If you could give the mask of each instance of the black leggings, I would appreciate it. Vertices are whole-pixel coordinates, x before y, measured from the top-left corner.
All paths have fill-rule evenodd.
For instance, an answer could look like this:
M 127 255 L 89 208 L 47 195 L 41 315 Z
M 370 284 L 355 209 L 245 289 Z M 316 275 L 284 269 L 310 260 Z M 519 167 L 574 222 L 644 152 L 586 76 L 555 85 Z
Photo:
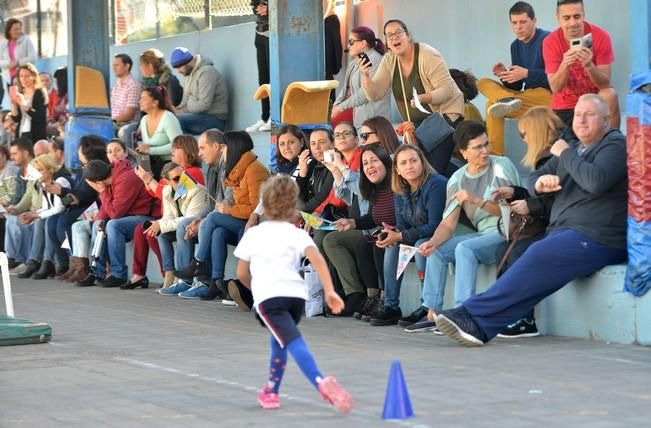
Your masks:
M 384 257 L 384 249 L 379 248 L 374 244 L 361 240 L 357 245 L 355 257 L 358 271 L 361 280 L 365 288 L 384 289 L 384 279 L 383 275 Z
M 258 73 L 258 81 L 259 85 L 270 83 L 270 68 L 269 59 L 270 55 L 269 50 L 269 38 L 256 33 L 255 39 Z M 266 98 L 262 100 L 261 99 L 262 111 L 261 119 L 265 122 L 269 120 L 270 114 L 270 102 L 269 98 Z

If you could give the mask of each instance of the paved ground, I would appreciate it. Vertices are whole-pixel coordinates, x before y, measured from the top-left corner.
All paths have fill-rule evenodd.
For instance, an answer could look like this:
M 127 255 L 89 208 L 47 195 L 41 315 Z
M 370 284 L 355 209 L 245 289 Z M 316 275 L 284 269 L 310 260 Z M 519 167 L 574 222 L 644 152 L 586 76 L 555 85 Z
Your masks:
M 448 339 L 430 334 L 408 335 L 396 327 L 373 327 L 352 319 L 305 319 L 301 327 L 324 373 L 334 374 L 355 398 L 355 410 L 349 416 L 341 416 L 323 402 L 291 361 L 283 384 L 280 411 L 262 411 L 256 404 L 256 391 L 265 380 L 268 355 L 268 336 L 249 313 L 241 313 L 218 302 L 198 302 L 159 296 L 152 289 L 131 291 L 94 288 L 82 289 L 52 281 L 21 281 L 13 277 L 14 298 L 17 316 L 52 323 L 54 334 L 51 344 L 0 348 L 0 426 L 4 428 L 27 427 L 213 427 L 218 426 L 365 427 L 385 424 L 380 418 L 391 360 L 400 359 L 417 416 L 397 424 L 416 427 L 462 426 L 570 426 L 574 427 L 651 426 L 651 348 L 617 345 L 555 337 L 496 342 L 479 349 L 465 349 Z

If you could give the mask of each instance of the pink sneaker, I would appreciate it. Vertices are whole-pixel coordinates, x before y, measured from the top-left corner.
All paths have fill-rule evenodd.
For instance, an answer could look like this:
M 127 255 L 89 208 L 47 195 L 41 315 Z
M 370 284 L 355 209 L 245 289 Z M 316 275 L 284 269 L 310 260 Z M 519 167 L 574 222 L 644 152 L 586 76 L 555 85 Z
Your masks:
M 348 392 L 339 385 L 335 378 L 328 376 L 323 379 L 319 384 L 319 391 L 324 399 L 334 405 L 335 409 L 341 413 L 349 413 L 352 409 L 352 398 Z
M 267 410 L 270 409 L 277 409 L 280 407 L 279 398 L 278 394 L 274 393 L 271 389 L 268 389 L 268 387 L 264 387 L 258 394 L 258 402 L 262 408 Z

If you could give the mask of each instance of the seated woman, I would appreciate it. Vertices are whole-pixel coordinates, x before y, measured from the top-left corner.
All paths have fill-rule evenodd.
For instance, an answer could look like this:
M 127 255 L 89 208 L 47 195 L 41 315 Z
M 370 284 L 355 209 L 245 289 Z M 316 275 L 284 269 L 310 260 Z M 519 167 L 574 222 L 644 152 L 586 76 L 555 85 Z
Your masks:
M 360 135 L 362 145 L 377 143 L 383 146 L 388 153 L 393 154 L 400 144 L 400 142 L 391 122 L 387 118 L 380 116 L 376 116 L 366 120 L 362 123 Z
M 163 163 L 171 159 L 171 153 L 172 143 L 175 138 L 182 134 L 180 123 L 172 111 L 166 89 L 160 86 L 146 88 L 141 92 L 140 108 L 146 115 L 141 119 L 139 128 L 142 140 L 135 150 L 141 153 L 145 153 L 150 155 L 151 165 L 154 177 L 159 178 Z
M 37 191 L 41 198 L 40 207 L 36 209 L 33 204 L 29 206 L 23 205 L 23 200 L 12 210 L 6 210 L 12 214 L 13 210 L 17 213 L 21 212 L 20 221 L 24 224 L 31 224 L 35 222 L 40 222 L 41 236 L 44 241 L 42 257 L 42 264 L 37 253 L 42 245 L 32 245 L 35 251 L 30 254 L 30 261 L 40 263 L 40 269 L 30 275 L 34 279 L 45 279 L 56 274 L 62 274 L 68 270 L 68 254 L 58 246 L 53 245 L 46 232 L 49 218 L 61 212 L 65 209 L 60 197 L 44 190 L 48 186 L 55 182 L 62 188 L 70 189 L 72 180 L 68 171 L 56 162 L 54 158 L 47 153 L 34 158 L 30 163 L 41 175 L 37 180 L 38 184 Z
M 351 122 L 341 122 L 334 128 L 335 146 L 336 151 L 331 151 L 327 162 L 324 157 L 324 165 L 333 174 L 334 183 L 343 183 L 345 174 L 354 174 L 358 178 L 361 160 L 361 150 L 356 129 Z M 322 212 L 325 205 L 330 204 L 339 209 L 345 209 L 350 203 L 350 199 L 347 201 L 342 200 L 333 187 L 333 189 L 328 197 L 316 211 Z
M 119 138 L 115 138 L 108 141 L 106 148 L 106 153 L 109 163 L 119 160 L 123 160 L 128 157 L 128 153 L 126 149 L 126 145 Z
M 559 117 L 548 106 L 536 106 L 528 110 L 519 120 L 518 124 L 520 133 L 527 147 L 527 151 L 522 161 L 524 165 L 535 171 L 544 165 L 551 157 L 550 148 L 566 127 Z M 510 186 L 497 188 L 493 194 L 494 199 L 506 199 L 510 204 L 511 210 L 521 215 L 529 215 L 548 223 L 553 195 L 544 195 L 540 197 L 532 197 L 525 188 L 517 186 Z M 510 242 L 504 242 L 498 245 L 496 256 L 497 260 L 501 260 L 506 256 L 506 260 L 501 272 L 497 272 L 500 277 L 527 249 L 531 245 L 545 236 L 544 232 L 535 235 L 518 239 L 507 255 L 507 250 L 510 246 Z M 533 310 L 523 318 L 510 325 L 497 336 L 507 338 L 530 337 L 539 335 Z
M 442 217 L 445 199 L 446 178 L 434 171 L 426 160 L 422 151 L 413 145 L 401 145 L 395 152 L 392 174 L 392 189 L 395 195 L 395 204 L 396 222 L 395 227 L 388 225 L 384 227 L 382 235 L 375 245 L 385 250 L 383 266 L 385 291 L 384 308 L 363 319 L 370 320 L 371 325 L 382 326 L 396 324 L 402 316 L 400 306 L 400 291 L 403 274 L 396 280 L 399 254 L 399 244 L 417 246 L 428 239 L 430 235 L 438 226 Z M 424 258 L 416 255 L 416 265 L 419 272 L 425 271 Z
M 328 197 L 332 188 L 333 181 L 333 177 L 331 173 L 324 164 L 324 152 L 334 149 L 334 137 L 332 131 L 327 128 L 315 128 L 309 136 L 309 150 L 304 150 L 299 156 L 299 173 L 296 180 L 300 190 L 299 198 L 301 199 L 300 209 L 306 212 L 316 212 L 317 209 Z
M 467 164 L 455 172 L 448 182 L 446 206 L 443 218 L 430 240 L 420 246 L 421 253 L 427 257 L 424 286 L 422 294 L 423 308 L 427 308 L 427 319 L 417 323 L 418 320 L 412 319 L 414 323 L 407 331 L 431 330 L 435 328 L 434 315 L 442 309 L 447 276 L 448 263 L 455 262 L 455 306 L 458 306 L 475 293 L 478 264 L 496 264 L 496 248 L 505 239 L 496 229 L 501 213 L 499 204 L 491 199 L 492 192 L 499 187 L 519 185 L 520 181 L 518 171 L 508 158 L 490 155 L 490 146 L 486 133 L 486 128 L 481 122 L 465 121 L 457 129 L 454 134 L 455 141 Z M 462 210 L 475 228 L 476 232 L 453 236 Z
M 278 137 L 276 145 L 277 173 L 287 174 L 294 178 L 298 176 L 299 168 L 299 155 L 304 151 L 309 150 L 307 138 L 301 129 L 295 125 L 287 124 L 281 127 L 278 132 Z
M 166 91 L 169 97 L 172 106 L 178 105 L 181 101 L 183 93 L 183 89 L 178 80 L 170 68 L 165 62 L 163 53 L 159 49 L 152 48 L 146 50 L 140 55 L 139 60 L 141 76 L 141 83 L 143 88 L 147 88 L 159 86 L 165 87 Z
M 48 96 L 46 91 L 41 84 L 38 71 L 34 65 L 27 63 L 18 68 L 18 76 L 16 85 L 10 87 L 9 94 L 11 105 L 12 118 L 18 124 L 17 129 L 17 136 L 24 136 L 30 139 L 33 143 L 46 138 Z
M 175 268 L 173 243 L 177 240 L 176 229 L 181 222 L 188 219 L 201 218 L 211 210 L 211 204 L 205 187 L 197 186 L 187 190 L 187 193 L 177 194 L 180 179 L 185 170 L 178 164 L 171 162 L 163 166 L 162 177 L 170 184 L 162 186 L 163 211 L 162 218 L 151 222 L 150 226 L 144 230 L 148 243 L 153 239 L 157 239 L 162 257 L 162 267 L 166 278 L 171 275 Z M 149 282 L 139 279 L 134 281 L 133 276 L 131 281 L 121 288 L 126 289 L 132 289 L 140 286 L 146 288 Z M 141 272 L 146 265 L 139 261 L 140 267 L 138 274 L 146 278 Z M 136 274 L 136 264 L 134 260 L 134 277 Z M 164 288 L 172 284 L 164 284 Z
M 464 107 L 463 95 L 451 77 L 442 55 L 435 49 L 423 43 L 415 43 L 404 22 L 392 18 L 384 24 L 384 33 L 389 51 L 384 56 L 376 73 L 371 75 L 371 66 L 367 63 L 362 64 L 359 60 L 365 94 L 369 100 L 377 100 L 384 96 L 387 89 L 391 88 L 399 111 L 404 121 L 411 121 L 416 128 L 429 116 L 415 107 L 412 93 L 416 89 L 418 100 L 423 108 L 430 113 L 440 113 L 453 128 L 463 121 Z M 426 152 L 428 161 L 437 172 L 443 174 L 447 172 L 454 145 L 451 135 Z
M 202 221 L 199 230 L 199 247 L 192 263 L 180 270 L 175 272 L 175 276 L 184 280 L 171 287 L 159 290 L 160 295 L 178 295 L 185 298 L 199 298 L 207 296 L 217 290 L 225 291 L 224 274 L 227 252 L 227 244 L 236 245 L 249 217 L 258 203 L 260 186 L 269 176 L 269 172 L 253 152 L 253 142 L 249 134 L 243 131 L 230 131 L 223 134 L 225 157 L 226 155 L 225 167 L 226 179 L 224 184 L 233 190 L 233 205 L 224 202 L 218 203 L 215 210 Z M 195 276 L 198 281 L 191 288 L 188 284 Z M 209 286 L 204 282 L 210 282 Z
M 390 93 L 387 87 L 383 97 L 376 101 L 368 101 L 362 87 L 362 83 L 359 65 L 355 59 L 360 55 L 366 55 L 371 64 L 371 73 L 375 73 L 385 52 L 385 47 L 382 41 L 376 37 L 375 33 L 369 27 L 359 26 L 351 30 L 348 41 L 348 53 L 352 59 L 349 63 L 345 75 L 341 92 L 334 102 L 331 114 L 331 123 L 334 128 L 341 122 L 352 122 L 357 130 L 366 119 L 377 116 L 391 117 Z
M 326 255 L 336 270 L 346 295 L 345 308 L 340 315 L 349 316 L 361 311 L 364 304 L 368 308 L 371 303 L 365 304 L 366 296 L 377 305 L 380 298 L 380 290 L 377 279 L 378 275 L 377 266 L 382 272 L 384 250 L 363 239 L 363 231 L 381 228 L 383 224 L 395 224 L 394 195 L 391 189 L 391 174 L 392 162 L 389 154 L 380 145 L 372 144 L 363 147 L 361 154 L 363 172 L 360 177 L 360 194 L 370 207 L 365 215 L 358 215 L 357 203 L 358 197 L 354 198 L 352 209 L 353 217 L 335 221 L 336 232 L 329 233 L 324 239 L 323 244 Z M 361 254 L 365 259 L 359 259 Z
M 150 281 L 146 277 L 149 249 L 151 248 L 158 259 L 164 276 L 163 288 L 170 286 L 176 279 L 171 271 L 164 271 L 162 256 L 156 236 L 146 233 L 141 223 L 135 228 L 134 239 L 134 246 L 132 276 L 124 289 L 131 289 L 136 287 L 148 285 Z M 173 162 L 182 167 L 187 174 L 195 181 L 203 186 L 205 181 L 200 165 L 198 145 L 194 138 L 190 135 L 179 135 L 173 140 L 171 154 Z M 156 181 L 149 172 L 139 167 L 135 171 L 137 176 L 142 180 L 148 193 L 159 200 L 163 200 L 163 191 L 169 181 L 163 179 Z M 184 257 L 179 260 L 185 266 L 190 261 Z M 154 212 L 154 218 L 158 218 L 162 215 L 161 211 Z

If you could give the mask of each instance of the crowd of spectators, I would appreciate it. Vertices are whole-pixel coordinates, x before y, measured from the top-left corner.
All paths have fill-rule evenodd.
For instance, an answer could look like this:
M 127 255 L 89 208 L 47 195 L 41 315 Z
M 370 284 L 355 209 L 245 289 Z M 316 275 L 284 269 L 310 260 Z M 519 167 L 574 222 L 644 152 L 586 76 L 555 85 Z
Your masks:
M 309 130 L 287 123 L 277 131 L 277 170 L 269 171 L 256 157 L 252 137 L 245 131 L 224 131 L 229 116 L 226 83 L 209 58 L 178 47 L 171 54 L 169 67 L 160 51 L 151 48 L 140 55 L 140 82 L 132 74 L 133 61 L 126 53 L 112 58 L 116 82 L 111 91 L 111 112 L 117 138 L 107 142 L 92 134 L 82 138 L 77 153 L 84 170 L 75 177 L 64 168 L 63 145 L 58 132 L 48 144 L 48 123 L 55 129 L 64 121 L 68 90 L 64 71 L 51 75 L 35 70 L 28 40 L 11 24 L 0 48 L 0 64 L 16 82 L 9 89 L 12 110 L 3 114 L 4 145 L 0 145 L 0 201 L 5 208 L 4 239 L 11 266 L 22 278 L 44 279 L 52 276 L 83 286 L 115 287 L 127 290 L 150 285 L 146 273 L 148 250 L 156 254 L 164 281 L 158 294 L 189 299 L 222 299 L 248 311 L 254 304 L 251 290 L 237 279 L 224 276 L 229 245 L 237 245 L 247 231 L 265 221 L 259 190 L 271 174 L 286 174 L 297 182 L 301 209 L 333 223 L 326 231 L 296 218 L 296 224 L 308 230 L 328 263 L 345 308 L 338 316 L 352 316 L 376 326 L 400 324 L 409 333 L 437 330 L 467 345 L 478 346 L 496 337 L 537 336 L 533 305 L 574 278 L 625 259 L 626 168 L 624 139 L 618 128 L 617 96 L 609 80 L 614 57 L 607 32 L 586 21 L 582 0 L 557 1 L 558 30 L 551 32 L 537 28 L 534 9 L 520 0 L 507 12 L 514 34 L 510 65 L 498 63 L 492 68 L 497 81 L 449 69 L 439 50 L 414 40 L 405 22 L 393 18 L 383 25 L 384 43 L 367 27 L 353 27 L 347 42 L 352 59 L 332 108 L 331 123 Z M 415 248 L 415 263 L 422 285 L 422 305 L 409 315 L 401 313 L 398 262 L 403 248 Z M 525 185 L 513 163 L 504 154 L 504 117 L 519 119 L 518 128 L 527 152 L 522 163 L 533 171 Z M 546 230 L 510 245 L 500 225 L 505 211 L 543 221 Z M 495 285 L 476 296 L 477 265 L 496 264 L 506 259 Z M 252 2 L 258 18 L 257 39 L 259 66 L 264 64 L 266 4 Z M 479 92 L 487 96 L 486 123 L 469 118 L 466 104 Z M 455 264 L 454 308 L 443 310 L 448 265 Z M 442 137 L 427 141 L 435 115 L 450 131 Z M 396 130 L 390 121 L 391 98 L 405 123 Z M 134 241 L 133 262 L 125 259 L 125 244 Z M 268 106 L 264 105 L 256 131 L 269 120 Z M 137 161 L 139 155 L 149 155 L 150 168 Z M 572 42 L 592 33 L 592 44 Z M 184 77 L 182 85 L 172 72 L 172 68 Z

